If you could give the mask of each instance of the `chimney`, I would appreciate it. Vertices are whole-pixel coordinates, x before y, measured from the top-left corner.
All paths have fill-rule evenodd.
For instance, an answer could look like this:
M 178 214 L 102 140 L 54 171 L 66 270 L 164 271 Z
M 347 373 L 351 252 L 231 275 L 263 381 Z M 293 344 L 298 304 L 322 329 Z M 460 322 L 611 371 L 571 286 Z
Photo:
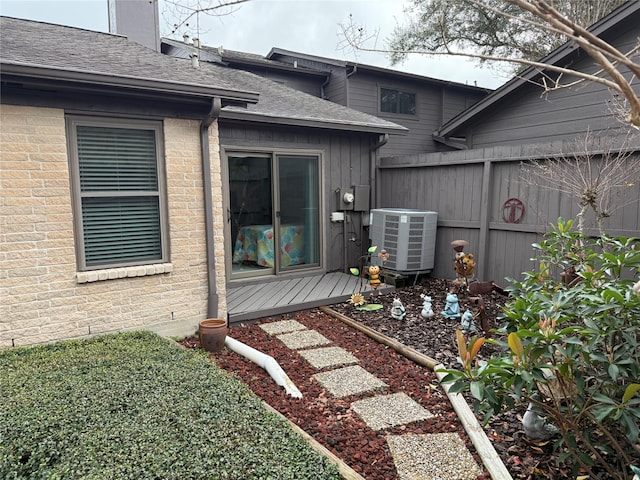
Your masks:
M 154 50 L 160 53 L 160 38 L 158 4 L 158 0 L 108 0 L 109 26 L 109 32 L 126 36 L 130 40 L 145 46 Z

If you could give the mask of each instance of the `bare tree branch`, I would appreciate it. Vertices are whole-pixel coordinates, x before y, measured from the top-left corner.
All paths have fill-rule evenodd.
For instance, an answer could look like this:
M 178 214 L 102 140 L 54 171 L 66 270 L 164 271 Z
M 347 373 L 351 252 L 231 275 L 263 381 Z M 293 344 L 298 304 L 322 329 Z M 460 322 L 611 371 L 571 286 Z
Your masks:
M 174 33 L 180 28 L 188 24 L 191 19 L 201 13 L 209 15 L 221 16 L 233 13 L 235 10 L 225 12 L 221 12 L 222 9 L 236 6 L 240 4 L 248 2 L 250 0 L 217 0 L 217 5 L 202 6 L 199 0 L 194 7 L 189 6 L 184 0 L 165 0 L 165 3 L 171 5 L 177 9 L 190 12 L 184 15 L 178 15 L 178 23 L 173 25 L 172 33 Z
M 640 48 L 640 43 L 633 49 L 625 54 L 586 29 L 565 17 L 545 0 L 504 0 L 539 19 L 539 22 L 524 18 L 517 18 L 513 15 L 493 7 L 483 0 L 467 0 L 473 5 L 503 16 L 511 20 L 523 22 L 543 30 L 564 35 L 568 40 L 573 42 L 595 61 L 601 68 L 596 74 L 583 72 L 567 67 L 515 57 L 492 55 L 468 51 L 458 51 L 450 46 L 449 40 L 446 36 L 446 25 L 441 23 L 441 51 L 416 49 L 398 50 L 365 47 L 364 42 L 368 37 L 363 27 L 355 27 L 352 21 L 346 26 L 341 24 L 343 43 L 355 50 L 383 53 L 398 57 L 407 54 L 460 56 L 486 61 L 514 63 L 535 69 L 542 77 L 540 81 L 545 93 L 555 89 L 564 88 L 582 81 L 598 83 L 622 95 L 628 103 L 625 122 L 640 130 L 640 99 L 631 84 L 640 77 L 640 64 L 634 59 Z M 626 79 L 621 68 L 628 68 L 631 74 L 631 79 Z M 567 76 L 580 79 L 563 83 Z M 554 72 L 558 74 L 555 78 L 544 72 Z M 442 17 L 439 22 L 445 22 Z M 525 80 L 536 83 L 530 79 Z
M 605 234 L 605 220 L 617 210 L 640 199 L 627 194 L 633 189 L 637 189 L 640 182 L 640 162 L 630 158 L 634 151 L 638 141 L 638 133 L 628 128 L 622 137 L 607 132 L 595 137 L 591 131 L 576 139 L 569 148 L 572 152 L 555 157 L 523 163 L 521 169 L 521 178 L 524 183 L 564 193 L 574 198 L 579 207 L 578 220 L 578 231 L 584 232 L 584 217 L 588 210 L 593 211 L 597 225 L 601 235 Z

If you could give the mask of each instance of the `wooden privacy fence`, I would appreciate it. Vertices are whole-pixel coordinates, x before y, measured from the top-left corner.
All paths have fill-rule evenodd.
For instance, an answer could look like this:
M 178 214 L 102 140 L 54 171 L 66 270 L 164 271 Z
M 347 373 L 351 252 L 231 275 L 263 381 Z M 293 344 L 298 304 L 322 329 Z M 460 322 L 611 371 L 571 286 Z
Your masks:
M 558 218 L 575 219 L 579 211 L 577 200 L 570 195 L 545 188 L 541 181 L 529 182 L 522 181 L 522 164 L 527 161 L 551 158 L 569 150 L 569 142 L 558 142 L 549 144 L 501 146 L 489 148 L 382 158 L 378 162 L 376 173 L 375 208 L 411 208 L 438 212 L 435 266 L 431 276 L 446 278 L 454 278 L 452 241 L 458 239 L 470 241 L 466 250 L 476 256 L 476 277 L 480 280 L 492 280 L 503 286 L 507 283 L 506 278 L 520 278 L 522 272 L 534 269 L 532 244 L 541 240 L 543 235 Z M 606 221 L 606 233 L 616 236 L 640 237 L 640 187 L 637 183 L 624 191 L 625 195 L 614 200 L 621 207 Z M 585 219 L 586 234 L 598 234 L 593 213 L 589 212 Z M 640 145 L 635 145 L 627 162 L 640 162 Z

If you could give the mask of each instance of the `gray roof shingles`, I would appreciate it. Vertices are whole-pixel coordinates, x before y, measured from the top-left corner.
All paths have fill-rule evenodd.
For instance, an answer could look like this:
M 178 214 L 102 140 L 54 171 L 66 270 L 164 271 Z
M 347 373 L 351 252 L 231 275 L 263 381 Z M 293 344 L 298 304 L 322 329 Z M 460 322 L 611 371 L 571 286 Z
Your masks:
M 92 75 L 117 77 L 121 80 L 131 79 L 132 84 L 138 79 L 151 80 L 167 84 L 196 86 L 215 91 L 225 91 L 249 99 L 256 91 L 259 95 L 258 104 L 249 104 L 247 108 L 228 106 L 223 108 L 223 117 L 280 123 L 296 124 L 327 128 L 350 129 L 363 131 L 401 133 L 407 131 L 404 127 L 367 114 L 356 111 L 284 86 L 254 74 L 211 63 L 201 62 L 199 68 L 192 67 L 190 60 L 166 56 L 129 40 L 122 36 L 40 22 L 4 17 L 0 17 L 0 61 L 3 67 L 21 65 L 45 70 Z
M 0 57 L 3 64 L 21 65 L 89 74 L 104 75 L 134 79 L 154 80 L 159 82 L 178 83 L 235 91 L 240 89 L 209 74 L 205 69 L 199 70 L 191 68 L 189 62 L 162 55 L 148 48 L 133 42 L 122 36 L 40 22 L 2 17 L 0 25 Z

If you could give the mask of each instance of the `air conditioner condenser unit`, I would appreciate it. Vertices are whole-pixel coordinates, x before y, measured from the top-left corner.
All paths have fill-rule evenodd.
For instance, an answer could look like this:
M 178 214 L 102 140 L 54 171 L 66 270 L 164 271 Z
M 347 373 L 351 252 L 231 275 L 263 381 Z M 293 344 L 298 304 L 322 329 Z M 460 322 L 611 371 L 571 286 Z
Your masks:
M 437 227 L 437 212 L 412 209 L 388 208 L 370 210 L 370 220 L 369 235 L 372 245 L 378 246 L 377 251 L 386 250 L 390 258 L 384 263 L 384 267 L 389 270 L 401 273 L 425 273 L 433 270 L 435 258 L 435 247 Z M 373 265 L 382 263 L 375 254 L 372 259 Z

